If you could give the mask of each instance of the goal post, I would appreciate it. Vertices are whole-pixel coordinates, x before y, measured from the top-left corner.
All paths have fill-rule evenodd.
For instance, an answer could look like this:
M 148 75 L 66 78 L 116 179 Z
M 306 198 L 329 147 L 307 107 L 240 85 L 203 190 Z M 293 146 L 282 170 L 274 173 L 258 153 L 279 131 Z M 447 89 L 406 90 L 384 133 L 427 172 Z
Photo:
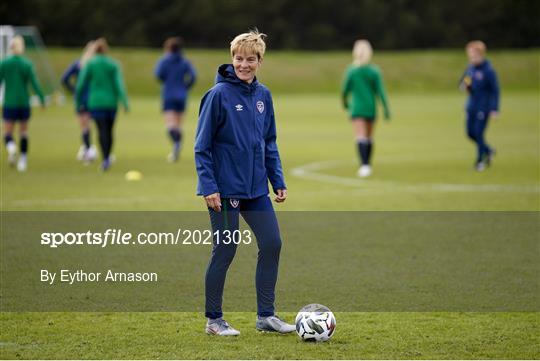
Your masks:
M 5 59 L 9 54 L 9 45 L 14 36 L 21 35 L 25 42 L 25 51 L 24 56 L 31 60 L 35 68 L 36 74 L 46 98 L 47 102 L 54 101 L 58 103 L 62 103 L 64 98 L 60 86 L 58 79 L 50 61 L 48 54 L 39 30 L 33 26 L 18 26 L 0 25 L 0 60 Z M 0 90 L 0 102 L 3 103 L 3 86 Z M 37 98 L 33 95 L 32 100 L 32 104 L 38 104 Z

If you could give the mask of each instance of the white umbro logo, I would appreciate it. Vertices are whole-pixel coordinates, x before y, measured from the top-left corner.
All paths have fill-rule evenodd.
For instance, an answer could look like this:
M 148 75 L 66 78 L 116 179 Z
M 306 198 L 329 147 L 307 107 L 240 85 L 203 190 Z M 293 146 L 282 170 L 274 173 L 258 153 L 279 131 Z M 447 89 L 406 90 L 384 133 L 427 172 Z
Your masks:
M 243 106 L 244 105 L 238 104 L 235 106 L 236 110 L 237 111 L 243 111 Z

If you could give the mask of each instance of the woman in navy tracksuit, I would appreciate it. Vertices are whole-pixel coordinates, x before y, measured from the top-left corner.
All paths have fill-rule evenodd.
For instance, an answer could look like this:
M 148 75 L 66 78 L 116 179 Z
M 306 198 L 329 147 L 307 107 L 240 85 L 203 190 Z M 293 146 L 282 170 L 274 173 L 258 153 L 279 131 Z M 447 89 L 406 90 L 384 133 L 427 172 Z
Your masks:
M 270 91 L 256 80 L 256 73 L 261 64 L 265 52 L 264 34 L 253 31 L 237 36 L 231 43 L 232 64 L 224 64 L 219 67 L 215 86 L 206 93 L 201 102 L 195 146 L 195 159 L 198 176 L 198 195 L 204 196 L 209 210 L 213 231 L 237 230 L 241 214 L 256 236 L 259 249 L 256 274 L 257 306 L 258 314 L 256 325 L 257 330 L 285 333 L 293 332 L 295 328 L 274 315 L 275 286 L 277 279 L 281 240 L 276 216 L 269 196 L 268 181 L 270 181 L 278 203 L 285 201 L 287 194 L 276 139 L 275 117 Z M 225 244 L 214 238 L 214 244 L 205 279 L 206 301 L 207 333 L 225 336 L 234 336 L 240 333 L 222 319 L 222 299 L 226 273 L 236 251 L 235 243 Z
M 155 71 L 155 75 L 162 84 L 162 109 L 164 113 L 165 121 L 169 136 L 173 144 L 173 148 L 167 159 L 171 162 L 176 162 L 179 157 L 181 147 L 183 114 L 186 107 L 187 96 L 190 88 L 194 85 L 196 78 L 195 70 L 190 62 L 182 56 L 183 39 L 179 37 L 174 37 L 166 40 L 164 46 L 166 53 L 158 62 Z
M 90 127 L 91 119 L 88 107 L 89 88 L 86 84 L 81 94 L 80 105 L 76 110 L 78 116 L 81 132 L 82 144 L 77 154 L 77 159 L 86 163 L 95 160 L 97 153 L 96 148 L 91 145 Z M 94 41 L 87 42 L 87 44 L 80 59 L 77 60 L 71 64 L 62 76 L 61 81 L 64 86 L 71 94 L 75 95 L 75 89 L 78 76 L 82 68 L 89 59 L 94 55 L 95 51 Z
M 478 171 L 483 171 L 486 167 L 490 165 L 495 150 L 489 146 L 485 140 L 484 134 L 487 127 L 489 118 L 497 118 L 499 109 L 499 87 L 496 73 L 489 61 L 485 59 L 486 47 L 484 43 L 480 41 L 472 41 L 467 44 L 466 48 L 466 52 L 469 59 L 469 65 L 461 78 L 460 87 L 468 91 L 469 95 L 466 107 L 467 120 L 466 127 L 468 137 L 477 144 L 477 155 L 474 168 Z

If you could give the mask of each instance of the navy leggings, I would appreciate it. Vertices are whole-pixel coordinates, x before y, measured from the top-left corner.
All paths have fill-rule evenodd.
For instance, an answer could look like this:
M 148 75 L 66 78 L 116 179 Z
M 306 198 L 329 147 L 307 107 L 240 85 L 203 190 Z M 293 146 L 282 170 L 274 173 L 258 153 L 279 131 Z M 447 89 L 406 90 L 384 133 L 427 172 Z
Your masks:
M 266 196 L 253 199 L 244 199 L 238 200 L 221 198 L 222 208 L 221 213 L 210 209 L 209 210 L 212 227 L 214 232 L 228 230 L 233 231 L 239 229 L 239 214 L 242 216 L 253 232 L 252 240 L 256 238 L 259 251 L 256 271 L 257 309 L 258 315 L 264 317 L 274 315 L 275 286 L 277 282 L 279 258 L 282 244 L 277 220 L 270 198 Z M 215 236 L 211 257 L 206 271 L 205 286 L 206 297 L 205 316 L 213 319 L 223 317 L 222 308 L 223 292 L 227 271 L 235 255 L 237 246 L 233 243 L 225 244 L 223 242 L 217 243 Z
M 98 129 L 99 135 L 99 141 L 102 152 L 103 160 L 108 159 L 113 145 L 113 130 L 116 114 L 116 110 L 92 110 L 91 113 L 92 118 L 94 119 Z
M 485 156 L 491 154 L 491 149 L 486 142 L 484 134 L 488 124 L 489 114 L 488 112 L 476 111 L 467 111 L 467 134 L 470 139 L 476 143 L 477 147 L 477 158 L 476 163 L 481 162 Z

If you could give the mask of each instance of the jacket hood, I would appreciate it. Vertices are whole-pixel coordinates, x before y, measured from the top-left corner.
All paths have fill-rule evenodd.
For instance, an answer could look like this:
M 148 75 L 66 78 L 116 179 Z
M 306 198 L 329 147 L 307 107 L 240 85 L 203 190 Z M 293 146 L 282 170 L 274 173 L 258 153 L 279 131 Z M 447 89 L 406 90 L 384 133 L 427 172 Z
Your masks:
M 256 76 L 251 84 L 249 84 L 239 79 L 236 74 L 232 65 L 233 64 L 222 64 L 218 69 L 216 76 L 216 84 L 218 83 L 225 82 L 233 84 L 239 86 L 247 91 L 251 91 L 255 89 L 259 84 Z

